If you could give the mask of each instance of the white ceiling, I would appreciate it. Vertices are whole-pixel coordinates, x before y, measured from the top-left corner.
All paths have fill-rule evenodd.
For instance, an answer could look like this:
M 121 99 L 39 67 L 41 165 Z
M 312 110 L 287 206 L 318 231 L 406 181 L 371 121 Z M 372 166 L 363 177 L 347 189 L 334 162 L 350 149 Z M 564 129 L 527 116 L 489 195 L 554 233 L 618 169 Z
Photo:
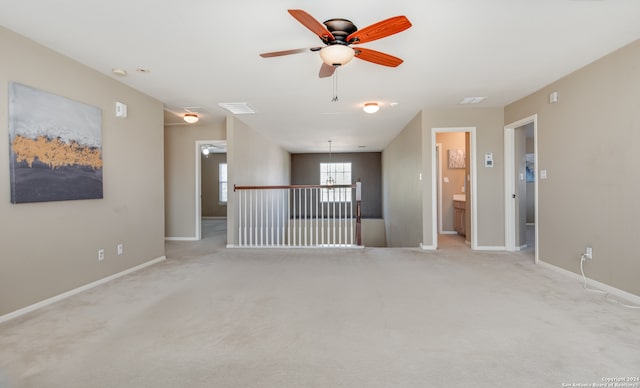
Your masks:
M 221 102 L 248 102 L 258 113 L 238 118 L 291 152 L 327 152 L 328 140 L 333 140 L 333 151 L 378 151 L 383 149 L 422 108 L 429 107 L 460 107 L 457 103 L 464 97 L 487 96 L 486 100 L 475 107 L 501 107 L 527 95 L 610 52 L 640 38 L 640 0 L 401 0 L 378 2 L 365 1 L 239 0 L 234 1 L 190 0 L 173 1 L 159 0 L 1 0 L 0 7 L 1 24 L 164 102 L 170 112 L 183 113 L 185 107 L 197 107 L 205 123 L 223 122 L 226 112 L 216 105 Z M 319 46 L 320 40 L 288 14 L 287 9 L 303 9 L 321 22 L 331 18 L 347 18 L 360 28 L 392 16 L 405 15 L 414 25 L 406 31 L 362 46 L 402 58 L 405 62 L 396 68 L 389 68 L 356 59 L 338 71 L 338 102 L 332 102 L 333 78 L 318 79 L 321 60 L 316 52 L 264 59 L 258 53 Z M 361 107 L 366 101 L 378 101 L 383 108 L 374 115 L 363 113 Z M 113 67 L 128 70 L 128 77 L 117 77 L 110 72 Z M 167 122 L 181 122 L 174 114 L 166 113 Z M 151 70 L 146 74 L 136 72 L 137 67 Z

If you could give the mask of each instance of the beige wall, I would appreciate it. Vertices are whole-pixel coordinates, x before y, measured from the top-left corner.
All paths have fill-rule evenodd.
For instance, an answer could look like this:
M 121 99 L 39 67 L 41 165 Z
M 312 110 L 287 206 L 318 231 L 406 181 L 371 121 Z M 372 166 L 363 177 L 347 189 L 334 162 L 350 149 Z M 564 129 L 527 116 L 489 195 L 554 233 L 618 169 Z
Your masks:
M 593 259 L 585 264 L 585 273 L 591 278 L 640 296 L 638 248 L 636 244 L 639 218 L 640 176 L 638 172 L 640 161 L 640 40 L 635 42 L 567 76 L 531 95 L 507 106 L 505 110 L 505 123 L 511 123 L 534 114 L 538 114 L 538 171 L 547 170 L 548 179 L 539 180 L 538 222 L 539 226 L 539 259 L 579 274 L 579 260 L 587 245 L 593 247 Z M 553 104 L 547 103 L 551 91 L 558 91 L 560 102 Z
M 202 217 L 227 217 L 227 207 L 226 203 L 220 203 L 219 182 L 219 165 L 226 162 L 226 153 L 213 153 L 206 156 L 201 155 L 201 193 L 202 197 L 201 208 Z
M 195 210 L 196 158 L 196 141 L 203 140 L 226 140 L 226 127 L 223 120 L 218 124 L 209 126 L 201 125 L 190 125 L 168 126 L 164 127 L 165 149 L 164 161 L 165 177 L 165 215 L 166 221 L 165 236 L 169 238 L 196 238 L 195 226 L 196 220 Z
M 431 144 L 431 132 L 433 128 L 476 127 L 476 144 L 477 150 L 475 155 L 477 166 L 477 196 L 476 200 L 478 221 L 477 244 L 479 249 L 504 248 L 504 213 L 503 192 L 504 188 L 503 155 L 503 123 L 504 117 L 502 108 L 460 108 L 458 109 L 425 109 L 422 113 L 422 138 L 417 140 L 422 142 L 422 165 L 423 179 L 422 183 L 423 199 L 422 209 L 423 213 L 423 244 L 427 246 L 433 245 L 432 236 L 432 219 L 438 215 L 432 214 L 432 198 L 431 155 L 436 146 Z M 493 152 L 494 168 L 484 168 L 484 155 L 488 152 Z
M 163 107 L 161 103 L 114 80 L 14 33 L 0 27 L 0 147 L 0 208 L 2 231 L 0 238 L 0 316 L 160 257 L 164 256 L 164 236 L 163 143 Z M 104 199 L 39 203 L 10 204 L 7 101 L 9 81 L 19 82 L 55 94 L 98 107 L 102 110 L 103 168 Z M 119 119 L 114 116 L 114 105 L 117 100 L 128 105 L 129 118 Z M 98 263 L 97 256 L 99 248 L 105 249 L 105 259 Z M 124 254 L 118 257 L 116 248 L 119 243 L 124 244 Z
M 442 195 L 442 219 L 443 231 L 454 231 L 454 217 L 453 194 L 462 194 L 465 183 L 465 169 L 455 168 L 449 168 L 449 151 L 457 149 L 466 150 L 465 139 L 465 132 L 456 132 L 454 133 L 438 133 L 436 136 L 436 143 L 442 144 L 441 153 L 442 162 L 441 163 L 442 175 L 441 179 Z M 445 176 L 449 182 L 445 182 Z
M 383 217 L 385 221 L 387 247 L 417 247 L 421 243 L 423 226 L 421 217 L 422 209 L 422 194 L 420 178 L 421 168 L 422 115 L 418 114 L 404 129 L 384 150 L 382 156 L 383 192 Z
M 229 115 L 227 121 L 227 146 L 228 176 L 230 188 L 228 202 L 229 210 L 227 220 L 227 236 L 229 245 L 238 245 L 238 233 L 236 225 L 236 196 L 232 188 L 236 185 L 240 186 L 269 185 L 290 185 L 291 158 L 290 153 L 241 121 Z

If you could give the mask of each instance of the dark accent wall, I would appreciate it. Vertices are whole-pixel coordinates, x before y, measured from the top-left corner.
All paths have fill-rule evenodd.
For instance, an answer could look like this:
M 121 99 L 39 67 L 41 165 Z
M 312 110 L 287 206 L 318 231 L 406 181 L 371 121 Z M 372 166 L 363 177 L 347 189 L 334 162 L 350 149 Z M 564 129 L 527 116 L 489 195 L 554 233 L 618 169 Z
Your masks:
M 201 204 L 203 217 L 227 217 L 227 204 L 221 204 L 219 200 L 219 163 L 226 163 L 226 153 L 214 153 L 207 156 L 201 155 L 202 160 L 201 167 L 201 195 L 202 200 Z
M 357 178 L 362 179 L 362 218 L 382 218 L 382 206 L 381 195 L 382 191 L 381 176 L 381 153 L 377 152 L 370 152 L 366 153 L 332 153 L 330 162 L 337 163 L 352 162 L 352 179 L 354 184 Z M 320 176 L 320 163 L 325 163 L 329 162 L 329 154 L 321 154 L 315 153 L 311 154 L 291 154 L 291 185 L 319 184 Z

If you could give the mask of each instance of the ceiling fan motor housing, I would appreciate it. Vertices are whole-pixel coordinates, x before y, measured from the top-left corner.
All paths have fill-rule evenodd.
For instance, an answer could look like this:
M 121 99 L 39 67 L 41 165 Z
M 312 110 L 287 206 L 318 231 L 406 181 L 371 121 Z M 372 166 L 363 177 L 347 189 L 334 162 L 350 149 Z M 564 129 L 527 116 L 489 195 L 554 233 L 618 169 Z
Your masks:
M 348 45 L 354 42 L 347 42 L 347 37 L 351 34 L 357 31 L 357 27 L 350 21 L 346 19 L 337 18 L 327 20 L 323 23 L 326 27 L 328 31 L 330 31 L 335 38 L 335 40 L 331 41 L 327 40 L 323 40 L 325 44 L 337 44 Z

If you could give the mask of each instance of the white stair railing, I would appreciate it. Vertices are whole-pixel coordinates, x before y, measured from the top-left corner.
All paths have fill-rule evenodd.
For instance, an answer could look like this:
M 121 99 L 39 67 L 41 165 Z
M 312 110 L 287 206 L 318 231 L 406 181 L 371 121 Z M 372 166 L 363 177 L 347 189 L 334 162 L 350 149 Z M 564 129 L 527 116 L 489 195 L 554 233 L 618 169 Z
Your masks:
M 359 179 L 355 185 L 321 185 L 265 186 L 233 186 L 237 197 L 238 231 L 238 247 L 353 247 L 361 245 L 361 226 L 360 219 L 361 197 L 361 183 Z

